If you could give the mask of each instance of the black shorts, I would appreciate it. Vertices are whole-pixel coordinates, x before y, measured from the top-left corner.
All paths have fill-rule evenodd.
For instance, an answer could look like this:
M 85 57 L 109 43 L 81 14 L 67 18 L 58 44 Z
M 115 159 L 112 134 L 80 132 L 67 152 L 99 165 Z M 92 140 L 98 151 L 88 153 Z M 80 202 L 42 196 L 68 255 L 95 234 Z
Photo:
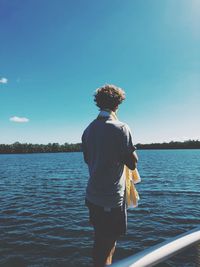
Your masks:
M 125 202 L 121 207 L 113 208 L 109 211 L 106 211 L 103 207 L 99 206 L 96 205 L 90 202 L 86 199 L 85 202 L 86 206 L 88 207 L 89 211 L 90 222 L 91 222 L 93 226 L 95 231 L 95 235 L 100 235 L 104 237 L 112 238 L 116 238 L 117 239 L 120 235 L 124 235 L 126 233 L 127 227 L 127 214 Z

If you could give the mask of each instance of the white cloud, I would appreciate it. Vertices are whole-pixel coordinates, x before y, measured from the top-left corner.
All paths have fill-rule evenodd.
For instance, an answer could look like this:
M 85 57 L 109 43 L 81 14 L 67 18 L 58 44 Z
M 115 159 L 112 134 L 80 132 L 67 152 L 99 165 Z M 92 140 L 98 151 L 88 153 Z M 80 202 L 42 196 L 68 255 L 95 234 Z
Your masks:
M 24 123 L 29 122 L 29 119 L 24 117 L 20 117 L 14 116 L 10 118 L 10 121 L 20 123 Z
M 9 81 L 8 80 L 7 78 L 0 78 L 0 83 L 5 84 Z

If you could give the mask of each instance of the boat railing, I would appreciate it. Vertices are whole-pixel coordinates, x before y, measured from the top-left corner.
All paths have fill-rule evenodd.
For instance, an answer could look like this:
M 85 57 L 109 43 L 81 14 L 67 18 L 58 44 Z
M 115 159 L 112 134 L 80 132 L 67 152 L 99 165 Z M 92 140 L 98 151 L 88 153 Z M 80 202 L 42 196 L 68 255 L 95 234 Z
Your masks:
M 200 267 L 200 227 L 198 227 L 194 229 L 172 238 L 168 239 L 168 240 L 156 245 L 136 254 L 128 257 L 112 264 L 112 267 L 149 267 L 157 265 L 157 264 L 165 262 L 168 259 L 172 257 L 186 249 L 195 246 L 196 248 L 196 257 L 195 262 L 196 260 L 196 266 Z

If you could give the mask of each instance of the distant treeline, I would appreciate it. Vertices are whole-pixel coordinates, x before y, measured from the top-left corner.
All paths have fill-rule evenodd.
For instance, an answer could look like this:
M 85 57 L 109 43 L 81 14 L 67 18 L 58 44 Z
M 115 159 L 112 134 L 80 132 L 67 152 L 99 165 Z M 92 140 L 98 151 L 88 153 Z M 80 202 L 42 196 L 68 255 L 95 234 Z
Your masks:
M 140 143 L 136 145 L 137 149 L 200 149 L 200 141 L 198 140 L 189 140 L 182 142 L 176 141 L 172 141 L 168 143 L 164 142 L 165 143 L 158 143 L 144 144 L 140 144 Z
M 80 152 L 81 150 L 81 145 L 80 143 L 74 144 L 70 144 L 66 143 L 62 145 L 61 145 L 58 143 L 50 143 L 46 145 L 42 144 L 38 144 L 24 143 L 15 142 L 15 143 L 9 145 L 7 144 L 0 144 L 0 152 L 1 154 L 22 153 L 46 153 L 65 152 Z
M 50 143 L 46 145 L 42 144 L 38 144 L 22 143 L 16 142 L 12 144 L 0 144 L 0 154 L 22 153 L 45 153 L 66 152 L 78 152 L 82 151 L 81 144 L 81 143 L 72 144 L 66 143 L 65 143 L 61 145 L 58 143 Z M 140 144 L 140 143 L 136 145 L 137 149 L 200 149 L 200 141 L 198 140 L 190 140 L 182 142 L 174 141 L 167 143 L 160 143 L 144 144 Z

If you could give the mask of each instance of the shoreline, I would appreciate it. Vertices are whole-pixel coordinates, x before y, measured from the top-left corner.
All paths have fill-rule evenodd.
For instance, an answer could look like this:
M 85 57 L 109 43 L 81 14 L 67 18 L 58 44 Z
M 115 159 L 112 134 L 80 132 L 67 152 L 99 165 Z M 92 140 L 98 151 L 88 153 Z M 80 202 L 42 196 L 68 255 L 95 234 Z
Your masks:
M 24 143 L 16 142 L 12 144 L 0 144 L 0 154 L 23 154 L 44 153 L 59 153 L 78 152 L 82 152 L 82 144 L 80 143 L 70 144 L 66 142 L 66 143 L 60 145 L 59 143 L 38 144 Z M 143 144 L 139 143 L 135 145 L 138 151 L 139 150 L 170 150 L 185 149 L 183 150 L 190 149 L 200 149 L 200 141 L 198 140 L 189 140 L 183 142 L 175 141 L 159 143 Z
M 46 152 L 41 152 L 43 151 L 39 152 L 40 151 L 36 152 L 0 152 L 0 155 L 10 155 L 14 154 L 12 155 L 28 154 L 56 154 L 61 153 L 59 154 L 64 153 L 82 153 L 82 151 L 62 151 Z M 200 150 L 200 148 L 138 148 L 137 151 L 150 150 L 150 151 L 155 150 L 155 151 L 162 150 L 162 151 L 165 150 L 169 151 L 170 150 Z

